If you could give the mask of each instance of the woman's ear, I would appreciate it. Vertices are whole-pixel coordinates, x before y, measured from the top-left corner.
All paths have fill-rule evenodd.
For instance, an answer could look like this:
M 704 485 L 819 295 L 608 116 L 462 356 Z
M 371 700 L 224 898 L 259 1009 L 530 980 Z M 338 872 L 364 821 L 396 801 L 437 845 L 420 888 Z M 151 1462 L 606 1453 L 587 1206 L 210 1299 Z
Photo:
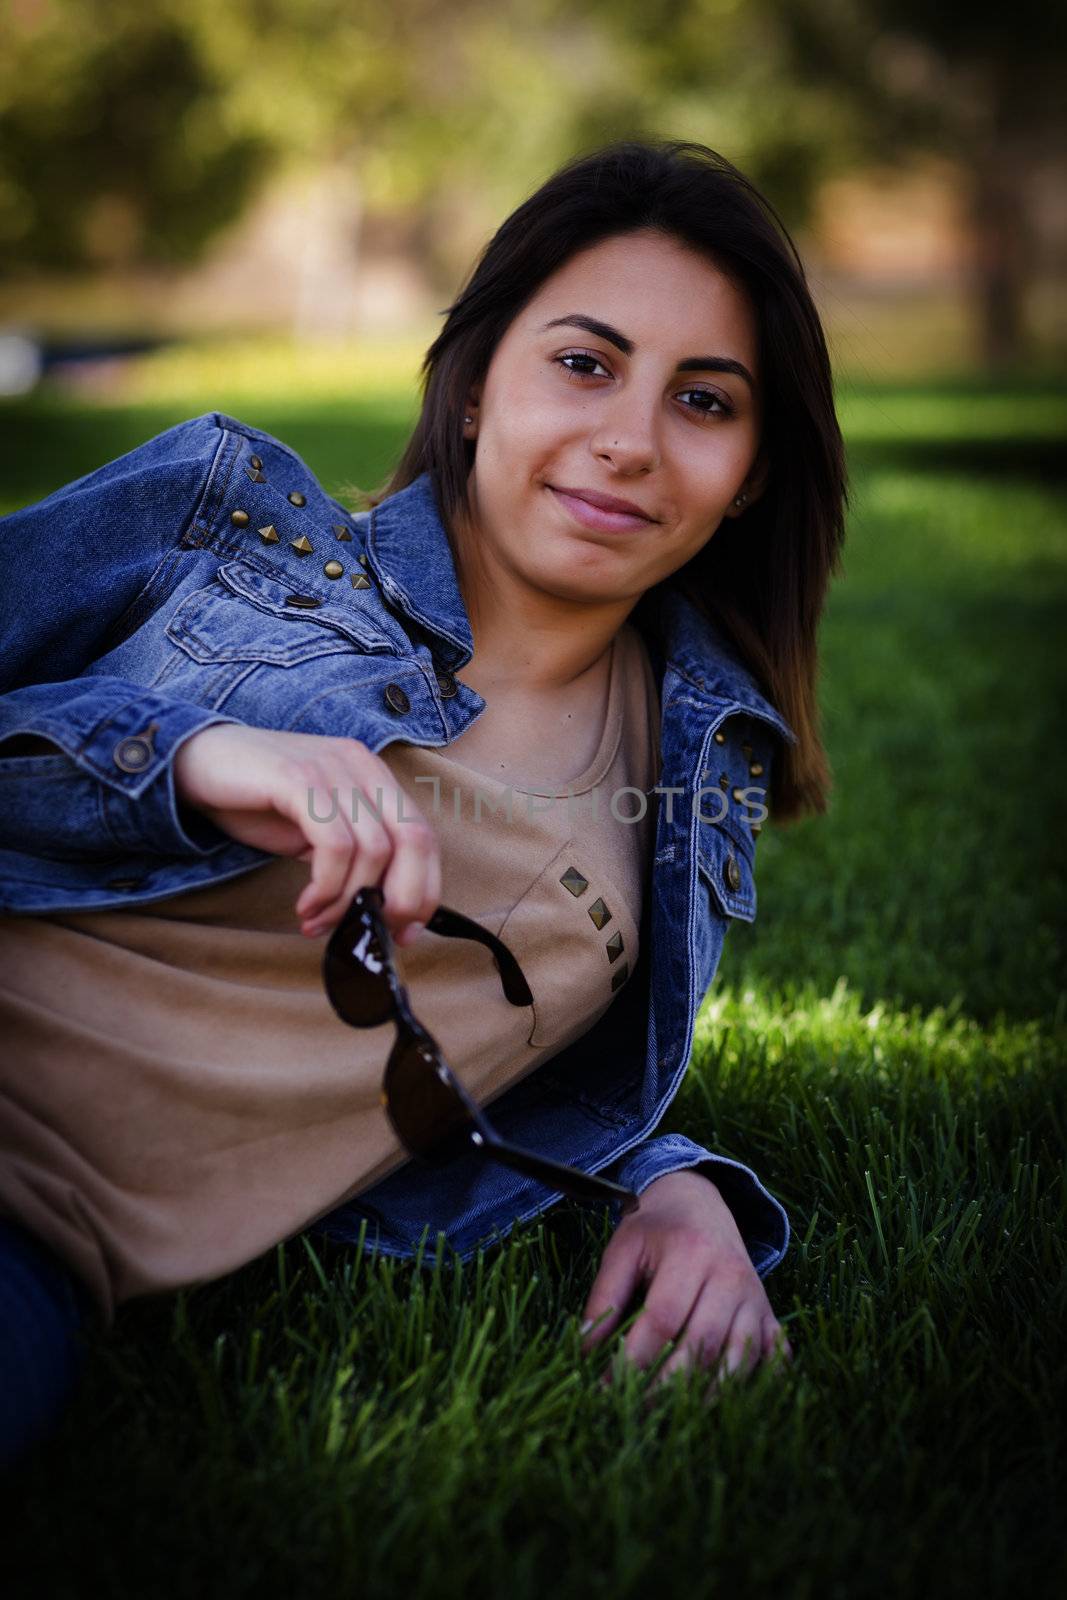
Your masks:
M 481 384 L 472 386 L 469 391 L 464 410 L 464 436 L 473 440 L 477 431 L 478 415 L 481 393 Z
M 761 449 L 744 481 L 739 487 L 724 515 L 737 518 L 744 514 L 762 495 L 766 488 L 770 473 L 770 464 L 765 452 Z

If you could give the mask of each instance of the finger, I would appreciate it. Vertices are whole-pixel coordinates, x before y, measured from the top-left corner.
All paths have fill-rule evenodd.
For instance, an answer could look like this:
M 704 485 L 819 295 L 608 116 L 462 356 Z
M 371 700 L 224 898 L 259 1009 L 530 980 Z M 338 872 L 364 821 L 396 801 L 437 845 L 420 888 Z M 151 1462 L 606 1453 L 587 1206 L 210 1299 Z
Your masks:
M 583 1353 L 587 1353 L 608 1339 L 622 1318 L 639 1282 L 643 1247 L 640 1235 L 629 1230 L 615 1232 L 605 1250 L 599 1270 L 587 1300 L 583 1315 Z M 589 1322 L 596 1325 L 587 1329 Z
M 296 902 L 298 914 L 308 921 L 315 920 L 335 898 L 349 868 L 355 845 L 352 829 L 338 800 L 337 786 L 327 768 L 305 765 L 299 768 L 296 783 L 282 781 L 274 797 L 274 808 L 298 825 L 312 850 L 310 881 Z
M 762 1318 L 764 1357 L 776 1372 L 783 1374 L 793 1359 L 793 1351 L 784 1329 L 773 1314 L 767 1313 Z
M 311 896 L 303 912 L 309 931 L 320 933 L 336 926 L 346 913 L 357 890 L 379 880 L 390 853 L 389 835 L 379 825 L 363 823 L 359 836 L 350 829 L 347 852 L 340 844 L 336 850 L 326 850 L 320 877 L 315 880 L 321 846 L 316 851 L 312 867 Z
M 701 1293 L 706 1277 L 706 1267 L 686 1250 L 676 1248 L 668 1250 L 653 1274 L 644 1305 L 623 1345 L 626 1358 L 642 1369 L 651 1365 L 661 1353 L 666 1343 L 678 1337 L 685 1325 Z
M 750 1374 L 761 1358 L 763 1347 L 763 1332 L 760 1314 L 756 1308 L 746 1302 L 739 1307 L 731 1325 L 722 1358 L 722 1371 L 726 1374 L 740 1373 L 744 1375 Z
M 688 1317 L 679 1346 L 668 1358 L 656 1378 L 656 1386 L 680 1369 L 691 1367 L 704 1368 L 714 1366 L 724 1347 L 737 1307 L 737 1290 L 712 1277 L 705 1281 Z
M 405 821 L 391 828 L 393 850 L 383 882 L 384 912 L 400 944 L 411 943 L 413 924 L 425 925 L 437 904 L 432 898 L 433 882 L 439 881 L 439 843 L 435 831 L 424 817 L 416 814 L 412 820 Z M 405 802 L 404 815 L 411 818 L 413 814 L 406 804 L 407 797 L 398 791 Z
M 388 826 L 374 814 L 379 811 L 385 816 L 384 804 L 379 806 L 377 792 L 371 798 L 363 786 L 357 783 L 351 786 L 353 826 L 353 853 L 338 894 L 333 902 L 323 907 L 318 920 L 322 926 L 335 925 L 347 912 L 356 893 L 364 886 L 379 885 L 393 855 L 393 842 Z

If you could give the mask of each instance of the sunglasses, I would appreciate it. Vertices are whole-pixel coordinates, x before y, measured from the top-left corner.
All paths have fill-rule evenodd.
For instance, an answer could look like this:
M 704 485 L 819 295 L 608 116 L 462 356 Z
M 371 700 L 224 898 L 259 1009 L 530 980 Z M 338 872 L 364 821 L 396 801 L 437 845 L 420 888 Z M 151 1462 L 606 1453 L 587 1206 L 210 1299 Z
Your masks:
M 639 1196 L 627 1188 L 507 1143 L 496 1132 L 448 1066 L 435 1040 L 414 1016 L 392 960 L 392 938 L 380 914 L 385 899 L 379 886 L 368 886 L 358 891 L 345 915 L 327 942 L 323 960 L 324 987 L 331 1005 L 343 1022 L 362 1029 L 393 1021 L 398 1033 L 385 1068 L 381 1100 L 393 1128 L 409 1154 L 436 1167 L 473 1152 L 534 1178 L 581 1203 L 619 1202 L 624 1213 L 637 1209 Z M 481 925 L 457 911 L 439 905 L 425 927 L 441 936 L 474 940 L 489 949 L 500 974 L 504 995 L 515 1007 L 532 1005 L 532 994 L 516 959 L 503 943 Z

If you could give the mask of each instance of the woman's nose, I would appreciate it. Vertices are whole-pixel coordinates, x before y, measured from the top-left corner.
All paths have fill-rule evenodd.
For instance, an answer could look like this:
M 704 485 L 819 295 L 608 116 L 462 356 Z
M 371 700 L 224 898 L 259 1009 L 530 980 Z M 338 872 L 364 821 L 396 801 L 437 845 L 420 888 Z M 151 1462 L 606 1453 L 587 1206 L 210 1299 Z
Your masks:
M 631 401 L 626 407 L 614 407 L 610 416 L 601 417 L 590 441 L 591 451 L 600 458 L 609 461 L 617 470 L 628 474 L 651 470 L 656 462 L 658 450 L 654 413 L 648 405 Z

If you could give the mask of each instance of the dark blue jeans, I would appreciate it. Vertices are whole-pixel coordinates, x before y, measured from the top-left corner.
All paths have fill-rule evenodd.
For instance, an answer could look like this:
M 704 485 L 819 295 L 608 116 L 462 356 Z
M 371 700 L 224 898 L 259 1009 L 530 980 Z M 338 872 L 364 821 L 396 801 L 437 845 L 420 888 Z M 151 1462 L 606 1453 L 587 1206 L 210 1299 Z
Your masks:
M 85 1346 L 79 1335 L 95 1314 L 90 1295 L 70 1272 L 37 1238 L 12 1219 L 0 1218 L 0 1467 L 10 1467 L 33 1444 L 48 1435 L 60 1417 L 75 1388 L 85 1360 Z

